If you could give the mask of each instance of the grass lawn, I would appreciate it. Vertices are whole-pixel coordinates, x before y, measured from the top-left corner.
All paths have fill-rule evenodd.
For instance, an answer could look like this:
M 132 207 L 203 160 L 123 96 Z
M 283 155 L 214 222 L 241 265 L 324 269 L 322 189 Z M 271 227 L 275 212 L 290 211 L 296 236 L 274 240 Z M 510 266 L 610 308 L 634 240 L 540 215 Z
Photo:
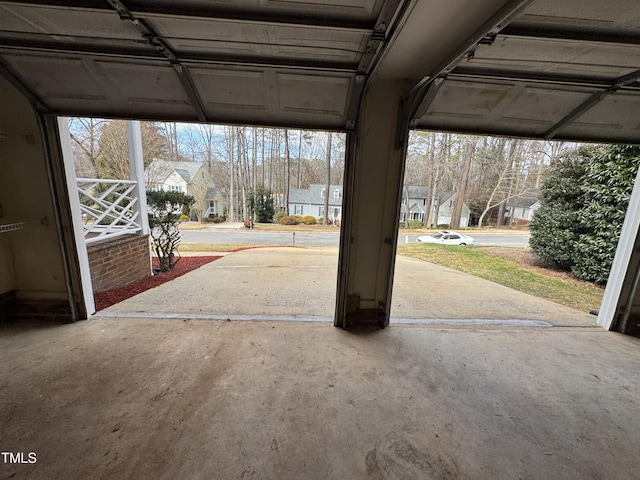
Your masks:
M 467 247 L 421 244 L 399 245 L 398 254 L 422 260 L 471 274 L 532 295 L 549 300 L 586 312 L 600 309 L 604 289 L 593 284 L 579 280 L 567 273 L 545 268 L 536 264 L 534 257 L 526 249 L 486 247 Z

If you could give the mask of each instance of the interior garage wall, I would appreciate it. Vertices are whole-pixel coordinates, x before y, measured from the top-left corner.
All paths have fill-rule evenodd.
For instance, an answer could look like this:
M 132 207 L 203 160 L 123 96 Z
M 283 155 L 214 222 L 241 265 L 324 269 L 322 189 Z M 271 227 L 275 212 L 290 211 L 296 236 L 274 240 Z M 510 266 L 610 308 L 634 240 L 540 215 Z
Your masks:
M 31 305 L 36 313 L 40 306 L 46 304 L 49 308 L 56 303 L 61 309 L 68 308 L 68 296 L 61 247 L 56 225 L 54 206 L 50 188 L 45 151 L 37 117 L 29 101 L 5 78 L 0 78 L 0 225 L 11 225 L 24 222 L 23 229 L 0 233 L 0 296 L 14 298 L 19 306 L 18 312 L 28 311 Z

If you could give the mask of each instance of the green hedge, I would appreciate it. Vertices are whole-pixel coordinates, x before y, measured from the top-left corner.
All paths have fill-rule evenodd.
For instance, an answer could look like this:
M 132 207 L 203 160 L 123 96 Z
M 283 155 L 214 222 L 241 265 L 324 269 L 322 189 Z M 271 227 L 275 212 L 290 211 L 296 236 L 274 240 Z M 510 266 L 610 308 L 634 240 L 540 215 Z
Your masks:
M 614 256 L 636 174 L 640 165 L 640 147 L 624 146 L 586 146 L 568 153 L 551 166 L 541 189 L 541 207 L 535 214 L 530 225 L 531 233 L 530 244 L 533 252 L 542 259 L 563 269 L 570 270 L 579 278 L 601 284 L 606 283 Z

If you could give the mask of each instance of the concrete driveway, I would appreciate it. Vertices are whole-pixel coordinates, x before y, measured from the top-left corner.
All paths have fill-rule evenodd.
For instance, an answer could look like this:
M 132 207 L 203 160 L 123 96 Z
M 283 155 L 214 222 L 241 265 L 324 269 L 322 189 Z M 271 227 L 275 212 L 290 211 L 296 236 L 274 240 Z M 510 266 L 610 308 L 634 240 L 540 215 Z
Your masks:
M 332 321 L 334 316 L 338 257 L 336 249 L 282 247 L 245 250 L 228 255 L 174 280 L 99 312 L 98 316 L 223 319 L 241 320 L 250 319 L 265 320 Z M 507 324 L 530 326 L 595 326 L 596 317 L 546 300 L 524 294 L 474 276 L 414 259 L 398 256 L 390 323 Z

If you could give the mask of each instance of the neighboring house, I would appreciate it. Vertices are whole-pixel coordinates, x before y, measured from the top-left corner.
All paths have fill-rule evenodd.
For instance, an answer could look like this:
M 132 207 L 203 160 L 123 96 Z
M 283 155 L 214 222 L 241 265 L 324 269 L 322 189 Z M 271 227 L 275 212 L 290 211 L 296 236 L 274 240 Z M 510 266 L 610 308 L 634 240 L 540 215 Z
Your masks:
M 289 214 L 294 215 L 309 215 L 319 218 L 323 217 L 325 185 L 313 184 L 307 189 L 289 189 Z M 403 197 L 400 215 L 401 221 L 405 220 L 408 211 L 409 219 L 424 222 L 426 205 L 428 196 L 427 187 L 408 186 L 403 192 Z M 437 200 L 438 225 L 450 224 L 455 194 L 447 192 L 440 195 Z M 329 191 L 329 217 L 333 222 L 341 220 L 342 197 L 343 186 L 331 185 Z M 470 209 L 463 204 L 460 226 L 465 227 L 469 226 Z
M 407 186 L 403 191 L 402 202 L 400 214 L 400 221 L 404 223 L 408 216 L 408 221 L 419 221 L 424 223 L 429 192 L 427 187 L 417 186 Z M 438 225 L 450 225 L 456 194 L 451 192 L 443 192 L 436 196 L 436 202 L 437 206 L 432 209 L 431 223 Z M 470 209 L 463 203 L 460 221 L 460 227 L 464 228 L 469 227 Z M 433 221 L 437 214 L 437 222 Z
M 505 205 L 505 218 L 507 224 L 526 225 L 531 221 L 536 210 L 540 208 L 539 193 L 539 189 L 532 189 L 520 196 L 512 199 Z
M 289 189 L 289 215 L 310 216 L 321 219 L 324 215 L 324 206 L 326 191 L 325 185 L 315 184 L 311 184 L 308 189 Z M 329 189 L 329 205 L 328 216 L 335 225 L 341 221 L 342 197 L 343 187 L 338 185 L 331 185 Z
M 154 160 L 145 172 L 146 182 L 149 189 L 155 190 L 176 191 L 192 195 L 198 204 L 195 209 L 202 211 L 202 218 L 215 215 L 223 215 L 223 196 L 216 187 L 209 173 L 201 162 L 186 162 Z

